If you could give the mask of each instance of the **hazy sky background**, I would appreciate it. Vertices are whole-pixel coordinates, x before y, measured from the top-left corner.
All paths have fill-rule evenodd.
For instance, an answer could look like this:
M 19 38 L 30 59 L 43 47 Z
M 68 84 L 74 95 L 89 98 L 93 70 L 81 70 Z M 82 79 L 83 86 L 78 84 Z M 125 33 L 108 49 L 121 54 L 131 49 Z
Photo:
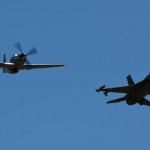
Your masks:
M 0 96 L 0 149 L 3 150 L 66 150 L 107 150 L 111 149 L 118 150 L 134 150 L 147 150 L 149 147 L 150 131 L 150 122 L 149 117 L 150 111 L 150 107 L 137 105 L 129 106 L 124 102 L 115 104 L 107 105 L 106 101 L 123 96 L 122 94 L 110 94 L 107 98 L 101 93 L 96 93 L 94 89 L 105 83 L 108 87 L 127 85 L 126 76 L 131 73 L 136 83 L 141 80 L 150 72 L 150 1 L 144 0 L 127 0 L 123 1 L 117 0 L 39 0 L 28 0 L 24 1 L 14 0 L 0 0 L 0 50 L 1 62 L 5 52 L 8 62 L 12 55 L 18 52 L 14 46 L 15 43 L 21 42 L 25 52 L 28 52 L 34 45 L 38 50 L 38 55 L 28 57 L 32 63 L 65 63 L 66 67 L 49 69 L 26 71 L 21 71 L 15 75 L 0 73 L 0 83 L 1 87 Z

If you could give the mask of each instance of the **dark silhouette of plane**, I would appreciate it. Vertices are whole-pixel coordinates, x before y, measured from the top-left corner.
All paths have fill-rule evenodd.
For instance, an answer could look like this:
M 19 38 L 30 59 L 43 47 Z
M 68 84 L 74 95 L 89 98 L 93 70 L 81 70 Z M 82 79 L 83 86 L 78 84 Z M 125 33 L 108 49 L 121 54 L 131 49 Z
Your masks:
M 106 86 L 104 85 L 97 89 L 96 88 L 96 92 L 100 93 L 98 92 L 102 91 L 103 92 L 105 96 L 107 96 L 109 92 L 124 93 L 126 93 L 127 94 L 123 97 L 109 101 L 108 100 L 107 104 L 111 103 L 115 103 L 119 102 L 126 101 L 126 102 L 128 105 L 132 105 L 137 103 L 141 105 L 145 105 L 150 106 L 150 101 L 148 101 L 145 97 L 146 95 L 150 95 L 150 74 L 146 76 L 145 79 L 135 84 L 131 76 L 129 75 L 126 77 L 128 82 L 128 86 L 117 87 L 109 88 L 105 88 Z

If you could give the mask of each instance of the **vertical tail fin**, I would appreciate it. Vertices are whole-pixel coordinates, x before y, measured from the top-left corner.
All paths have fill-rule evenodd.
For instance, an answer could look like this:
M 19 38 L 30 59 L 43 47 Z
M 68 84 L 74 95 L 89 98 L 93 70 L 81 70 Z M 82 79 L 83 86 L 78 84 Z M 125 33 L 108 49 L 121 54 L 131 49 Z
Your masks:
M 6 63 L 6 55 L 4 53 L 3 58 L 3 63 Z
M 4 53 L 3 58 L 3 63 L 6 63 L 6 55 Z M 3 73 L 7 73 L 7 69 L 5 68 L 3 68 Z
M 132 75 L 129 75 L 125 78 L 127 78 L 128 85 L 134 85 L 135 84 L 131 76 Z

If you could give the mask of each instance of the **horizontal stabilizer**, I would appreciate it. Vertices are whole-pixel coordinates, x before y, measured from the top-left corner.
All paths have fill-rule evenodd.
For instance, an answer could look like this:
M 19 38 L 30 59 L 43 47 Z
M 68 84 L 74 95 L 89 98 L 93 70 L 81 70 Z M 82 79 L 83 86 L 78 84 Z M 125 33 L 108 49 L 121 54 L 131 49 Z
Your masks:
M 140 102 L 137 102 L 141 105 L 145 105 L 150 106 L 150 101 L 145 98 L 142 98 Z
M 125 100 L 125 97 L 123 97 L 113 100 L 107 102 L 107 104 L 111 103 L 115 103 L 120 102 Z

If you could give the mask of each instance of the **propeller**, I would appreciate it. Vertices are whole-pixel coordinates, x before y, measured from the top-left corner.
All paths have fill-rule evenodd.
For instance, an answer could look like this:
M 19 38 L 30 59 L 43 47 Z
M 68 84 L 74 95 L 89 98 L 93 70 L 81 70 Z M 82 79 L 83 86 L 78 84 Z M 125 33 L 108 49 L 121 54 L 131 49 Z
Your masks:
M 31 64 L 29 60 L 27 58 L 25 63 L 27 64 Z
M 19 42 L 15 44 L 15 46 L 22 54 L 23 52 L 22 47 L 20 43 L 21 42 Z
M 20 42 L 19 42 L 15 44 L 15 47 L 23 54 L 27 56 L 33 55 L 38 53 L 36 48 L 34 47 L 26 53 L 24 53 Z M 27 58 L 26 60 L 26 64 L 31 64 L 29 60 Z
M 29 56 L 30 55 L 37 54 L 37 49 L 34 47 L 25 55 Z

